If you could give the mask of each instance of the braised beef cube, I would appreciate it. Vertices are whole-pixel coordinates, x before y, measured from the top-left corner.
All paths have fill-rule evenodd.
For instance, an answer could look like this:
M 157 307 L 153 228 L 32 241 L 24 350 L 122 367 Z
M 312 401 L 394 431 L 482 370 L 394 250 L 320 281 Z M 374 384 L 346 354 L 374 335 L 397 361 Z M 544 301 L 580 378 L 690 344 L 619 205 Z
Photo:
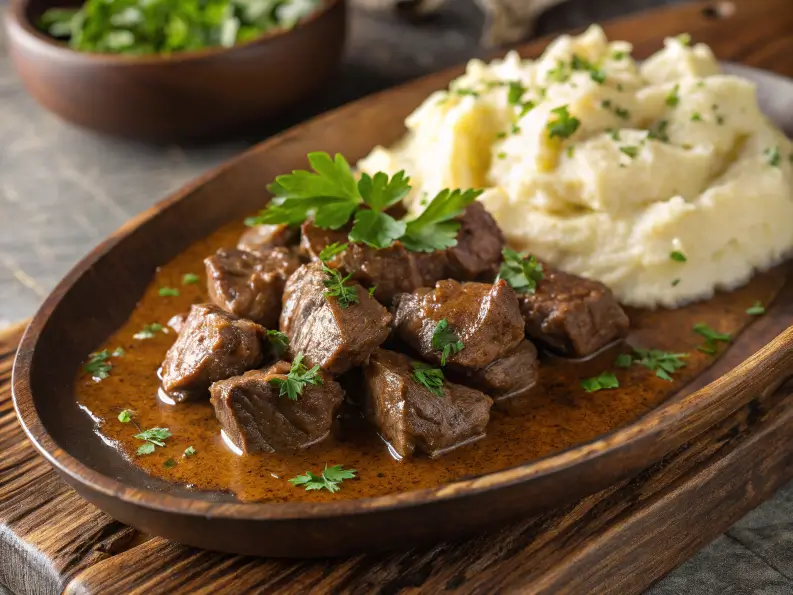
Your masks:
M 434 458 L 484 436 L 486 426 L 489 420 L 492 399 L 478 390 L 444 381 L 441 395 L 435 394 L 413 378 L 413 362 L 406 356 L 396 352 L 379 349 L 363 369 L 367 417 L 383 438 L 402 457 L 410 456 L 416 449 Z
M 543 280 L 538 283 L 535 293 L 518 295 L 526 325 L 525 329 L 528 336 L 565 355 L 581 357 L 590 355 L 609 343 L 626 335 L 629 328 L 629 319 L 608 288 L 601 283 L 551 269 L 546 266 Z
M 480 203 L 474 202 L 466 208 L 465 213 L 458 219 L 461 223 L 457 238 L 457 246 L 447 249 L 448 257 L 448 277 L 460 280 L 493 279 L 498 272 L 501 260 L 501 252 L 505 245 L 505 241 L 501 230 L 495 220 Z
M 161 368 L 162 387 L 175 402 L 207 397 L 210 384 L 237 375 L 260 365 L 263 357 L 262 340 L 267 332 L 263 327 L 249 320 L 241 319 L 211 304 L 193 305 L 175 342 L 167 352 Z
M 297 243 L 299 231 L 297 228 L 281 224 L 269 225 L 271 224 L 264 224 L 251 227 L 244 232 L 239 238 L 237 246 L 238 250 L 244 250 L 252 252 L 260 252 L 276 247 L 286 247 Z
M 391 314 L 360 285 L 351 281 L 345 282 L 357 298 L 357 303 L 350 303 L 344 307 L 337 297 L 325 295 L 328 290 L 324 282 L 330 277 L 323 269 L 322 263 L 315 262 L 299 267 L 288 280 L 283 296 L 283 308 L 280 321 L 280 329 L 290 338 L 290 350 L 293 356 L 303 353 L 307 365 L 312 366 L 317 364 L 332 374 L 340 374 L 367 361 L 374 350 L 388 338 Z
M 384 304 L 390 304 L 396 294 L 412 291 L 420 287 L 432 284 L 445 276 L 447 259 L 445 252 L 424 253 L 408 251 L 400 242 L 396 242 L 390 247 L 378 250 L 361 243 L 349 243 L 347 238 L 347 231 L 322 230 L 309 222 L 305 222 L 302 229 L 301 251 L 310 258 L 317 259 L 322 249 L 332 243 L 348 243 L 348 248 L 330 260 L 329 264 L 344 271 L 366 288 L 376 286 L 375 297 Z
M 285 380 L 291 365 L 282 360 L 265 370 L 253 370 L 241 375 L 214 383 L 210 388 L 211 402 L 215 409 L 215 414 L 228 438 L 245 453 L 274 452 L 306 448 L 323 440 L 329 436 L 336 413 L 343 400 L 344 393 L 340 385 L 329 375 L 321 372 L 322 384 L 305 385 L 302 394 L 295 400 L 279 395 L 279 386 L 271 382 L 275 379 Z
M 537 349 L 529 340 L 523 340 L 513 351 L 503 357 L 497 359 L 485 367 L 480 369 L 453 370 L 450 372 L 455 380 L 483 391 L 497 402 L 527 396 L 537 383 L 539 372 L 539 365 Z
M 187 318 L 187 314 L 179 313 L 174 315 L 167 321 L 166 325 L 172 329 L 178 334 L 182 329 Z
M 273 248 L 263 252 L 256 253 L 235 249 L 220 249 L 216 254 L 205 259 L 208 282 L 208 290 L 211 301 L 232 314 L 255 321 L 270 329 L 276 326 L 280 315 L 282 296 L 287 277 L 300 265 L 298 258 L 286 248 Z
M 422 288 L 413 293 L 399 295 L 395 301 L 394 327 L 397 335 L 425 359 L 436 364 L 442 364 L 442 351 L 433 346 L 433 336 L 442 320 L 446 320 L 446 332 L 454 334 L 463 344 L 463 348 L 455 354 L 449 353 L 447 364 L 469 368 L 483 368 L 495 360 L 508 354 L 525 338 L 523 321 L 515 292 L 505 281 L 501 280 L 494 284 L 473 282 L 461 283 L 451 280 L 436 282 L 435 289 Z

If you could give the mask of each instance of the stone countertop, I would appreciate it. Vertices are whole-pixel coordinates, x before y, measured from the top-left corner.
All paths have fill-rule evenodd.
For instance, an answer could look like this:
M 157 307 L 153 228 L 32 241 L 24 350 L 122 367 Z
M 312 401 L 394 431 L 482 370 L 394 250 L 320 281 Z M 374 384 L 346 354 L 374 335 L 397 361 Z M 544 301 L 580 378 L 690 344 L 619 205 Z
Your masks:
M 117 227 L 196 176 L 265 137 L 310 116 L 369 93 L 484 53 L 476 44 L 483 18 L 471 0 L 451 0 L 439 15 L 418 26 L 400 22 L 388 15 L 353 11 L 347 55 L 335 83 L 320 98 L 298 108 L 242 138 L 199 148 L 151 147 L 104 138 L 68 126 L 38 107 L 20 86 L 8 59 L 4 33 L 0 30 L 0 328 L 33 314 L 42 299 L 74 263 Z M 648 591 L 653 595 L 788 594 L 793 591 L 793 482 Z M 539 21 L 538 34 L 547 34 L 676 0 L 573 0 L 546 13 Z M 7 592 L 0 584 L 0 595 Z

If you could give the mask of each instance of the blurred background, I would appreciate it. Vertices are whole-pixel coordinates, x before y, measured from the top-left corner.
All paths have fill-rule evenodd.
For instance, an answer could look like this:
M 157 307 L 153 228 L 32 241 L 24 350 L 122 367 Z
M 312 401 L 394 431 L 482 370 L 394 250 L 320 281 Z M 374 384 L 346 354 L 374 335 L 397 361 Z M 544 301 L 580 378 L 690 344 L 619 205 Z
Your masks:
M 38 105 L 24 89 L 10 62 L 6 30 L 0 31 L 0 328 L 32 315 L 43 298 L 76 261 L 117 227 L 199 174 L 257 142 L 300 121 L 351 100 L 474 57 L 491 54 L 495 49 L 482 46 L 482 36 L 493 30 L 493 16 L 517 5 L 522 15 L 507 14 L 507 22 L 524 19 L 511 34 L 531 38 L 675 2 L 671 0 L 568 0 L 546 9 L 554 1 L 546 0 L 427 0 L 396 4 L 395 0 L 353 0 L 349 3 L 347 40 L 342 61 L 329 83 L 295 106 L 259 125 L 247 127 L 242 133 L 200 146 L 155 146 L 103 136 L 67 124 Z M 9 0 L 0 0 L 0 8 L 7 9 Z M 278 81 L 273 81 L 273 91 L 278 93 Z

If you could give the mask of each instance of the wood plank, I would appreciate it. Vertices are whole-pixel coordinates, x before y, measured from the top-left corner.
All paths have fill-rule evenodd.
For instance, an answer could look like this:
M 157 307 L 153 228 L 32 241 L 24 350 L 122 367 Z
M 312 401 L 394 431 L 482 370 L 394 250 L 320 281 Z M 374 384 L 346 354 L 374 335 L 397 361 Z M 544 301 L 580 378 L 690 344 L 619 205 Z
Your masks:
M 517 523 L 500 531 L 465 541 L 397 554 L 314 561 L 263 560 L 198 551 L 158 539 L 147 540 L 78 498 L 33 451 L 13 417 L 8 391 L 11 357 L 21 331 L 18 327 L 0 335 L 0 527 L 0 580 L 18 593 L 114 593 L 147 592 L 151 593 L 286 592 L 433 592 L 437 591 L 488 592 L 500 589 L 550 593 L 573 592 L 637 593 L 668 572 L 793 476 L 793 456 L 790 447 L 793 425 L 793 388 L 791 384 L 761 403 L 755 402 L 630 481 L 590 497 L 570 507 Z M 695 40 L 710 43 L 720 58 L 747 63 L 793 76 L 793 4 L 786 0 L 736 1 L 736 14 L 728 18 L 710 18 L 711 6 L 731 3 L 702 3 L 666 8 L 608 25 L 609 35 L 634 41 L 639 57 L 656 50 L 664 36 L 689 30 Z M 527 55 L 536 54 L 544 44 L 545 39 L 522 48 Z

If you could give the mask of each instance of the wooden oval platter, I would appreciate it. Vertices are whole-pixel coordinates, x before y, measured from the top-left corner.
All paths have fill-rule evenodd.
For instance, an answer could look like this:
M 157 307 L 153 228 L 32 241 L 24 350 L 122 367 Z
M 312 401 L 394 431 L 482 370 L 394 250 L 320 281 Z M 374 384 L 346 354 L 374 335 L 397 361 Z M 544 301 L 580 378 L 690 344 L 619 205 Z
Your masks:
M 101 403 L 120 411 L 126 403 L 113 402 L 113 383 L 75 392 L 75 377 L 89 353 L 110 341 L 119 341 L 144 320 L 128 319 L 138 303 L 146 304 L 162 285 L 200 266 L 202 258 L 237 234 L 243 218 L 262 208 L 267 200 L 266 186 L 277 174 L 305 167 L 306 154 L 313 151 L 342 152 L 351 162 L 365 156 L 375 144 L 389 145 L 404 133 L 403 120 L 429 93 L 444 86 L 462 71 L 454 68 L 354 103 L 271 138 L 215 170 L 123 226 L 77 265 L 46 300 L 24 335 L 13 371 L 13 393 L 18 416 L 35 447 L 82 496 L 117 519 L 147 533 L 211 550 L 268 556 L 313 557 L 398 548 L 460 536 L 580 498 L 641 470 L 757 397 L 773 390 L 793 374 L 793 278 L 787 263 L 756 276 L 746 287 L 675 311 L 631 312 L 635 334 L 657 336 L 665 345 L 682 346 L 693 354 L 686 372 L 673 384 L 652 378 L 638 391 L 571 394 L 573 384 L 546 383 L 545 394 L 522 419 L 522 431 L 502 413 L 491 422 L 495 428 L 467 454 L 397 463 L 389 459 L 327 460 L 350 450 L 320 450 L 297 460 L 303 466 L 340 462 L 357 466 L 359 477 L 345 484 L 344 495 L 301 491 L 279 479 L 287 491 L 259 490 L 257 480 L 268 470 L 263 458 L 240 464 L 218 444 L 207 443 L 189 463 L 202 472 L 190 473 L 187 463 L 166 474 L 165 454 L 156 454 L 144 469 L 123 455 L 126 438 L 113 430 L 96 431 L 101 421 L 92 416 Z M 762 110 L 789 135 L 793 129 L 793 113 L 786 109 L 793 97 L 793 81 L 746 67 L 726 65 L 724 69 L 757 82 Z M 171 412 L 155 405 L 156 368 L 139 370 L 113 382 L 133 382 L 140 392 L 139 410 L 153 398 L 147 426 L 171 424 L 174 444 L 185 450 Z M 735 339 L 718 356 L 696 352 L 698 338 L 689 335 L 693 320 L 729 321 Z M 590 361 L 557 370 L 558 377 L 590 375 L 598 367 Z M 173 313 L 205 298 L 199 288 L 184 292 L 173 305 Z M 203 413 L 197 408 L 182 435 L 199 436 Z M 160 359 L 173 338 L 171 334 L 146 344 Z M 746 308 L 757 299 L 768 305 L 764 317 L 746 316 Z M 512 427 L 508 436 L 497 427 Z M 613 360 L 614 351 L 601 356 Z

